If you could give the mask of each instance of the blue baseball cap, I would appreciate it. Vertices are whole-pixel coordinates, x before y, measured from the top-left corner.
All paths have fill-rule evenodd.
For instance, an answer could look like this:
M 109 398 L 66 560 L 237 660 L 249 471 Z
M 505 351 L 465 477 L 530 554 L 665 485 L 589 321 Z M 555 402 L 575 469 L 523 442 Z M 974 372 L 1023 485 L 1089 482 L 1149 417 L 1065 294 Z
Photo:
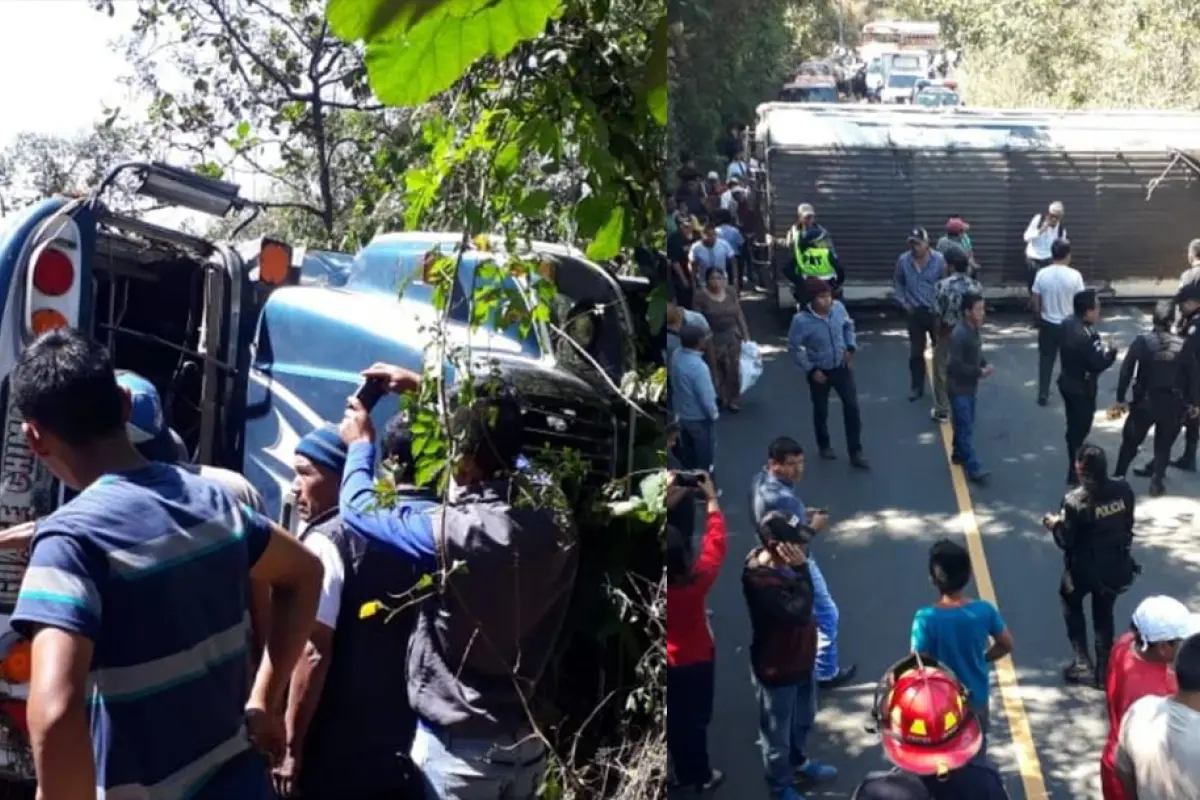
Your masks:
M 126 431 L 130 440 L 142 455 L 149 460 L 173 463 L 178 460 L 178 447 L 165 423 L 160 396 L 155 386 L 150 381 L 138 374 L 127 370 L 116 370 L 117 384 L 130 395 L 130 414 L 126 424 Z

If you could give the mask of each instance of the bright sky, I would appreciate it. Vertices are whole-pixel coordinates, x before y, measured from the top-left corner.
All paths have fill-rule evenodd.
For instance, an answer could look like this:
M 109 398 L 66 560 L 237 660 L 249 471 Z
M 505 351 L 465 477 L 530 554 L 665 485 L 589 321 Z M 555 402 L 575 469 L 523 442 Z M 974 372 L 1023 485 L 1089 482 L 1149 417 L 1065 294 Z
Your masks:
M 129 30 L 137 7 L 133 0 L 116 0 L 117 14 L 112 18 L 91 9 L 87 0 L 0 0 L 0 29 L 6 33 L 0 52 L 0 104 L 0 147 L 7 145 L 16 134 L 26 130 L 66 135 L 88 127 L 97 119 L 105 105 L 130 107 L 129 97 L 117 80 L 129 71 L 124 61 L 111 47 L 112 42 Z

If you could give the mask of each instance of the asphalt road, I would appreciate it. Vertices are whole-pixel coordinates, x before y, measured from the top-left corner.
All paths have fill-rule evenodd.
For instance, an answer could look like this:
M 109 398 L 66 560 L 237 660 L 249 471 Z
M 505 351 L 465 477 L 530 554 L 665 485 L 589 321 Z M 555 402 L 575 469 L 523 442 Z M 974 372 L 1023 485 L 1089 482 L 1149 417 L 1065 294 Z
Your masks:
M 808 504 L 830 508 L 832 524 L 814 550 L 841 612 L 840 652 L 844 663 L 857 662 L 858 678 L 848 687 L 822 694 L 818 723 L 809 742 L 812 756 L 835 765 L 842 771 L 836 783 L 809 792 L 809 798 L 847 798 L 864 773 L 885 766 L 876 737 L 864 732 L 875 683 L 889 665 L 906 654 L 913 611 L 935 598 L 925 570 L 928 546 L 939 537 L 966 538 L 939 426 L 930 420 L 928 400 L 909 404 L 905 336 L 898 317 L 875 313 L 859 318 L 860 341 L 855 367 L 871 474 L 856 472 L 847 464 L 838 403 L 831 403 L 830 429 L 840 460 L 828 463 L 811 456 L 799 491 Z M 1070 655 L 1056 594 L 1062 559 L 1039 521 L 1045 511 L 1056 510 L 1065 488 L 1064 422 L 1060 399 L 1053 392 L 1049 408 L 1036 406 L 1036 343 L 1027 319 L 1011 313 L 986 323 L 985 349 L 997 372 L 980 388 L 976 442 L 992 483 L 968 492 L 998 605 L 1013 634 L 1016 685 L 1009 700 L 1021 699 L 1025 719 L 1008 720 L 995 677 L 992 684 L 992 757 L 1005 774 L 1012 798 L 1099 798 L 1098 762 L 1107 727 L 1102 694 L 1062 684 L 1060 670 Z M 757 744 L 757 713 L 748 667 L 749 626 L 740 587 L 740 562 L 755 540 L 749 518 L 747 486 L 752 475 L 765 463 L 766 447 L 774 435 L 791 434 L 816 456 L 806 384 L 785 353 L 785 322 L 752 295 L 745 303 L 752 330 L 764 353 L 765 375 L 743 399 L 743 411 L 719 422 L 717 471 L 730 533 L 730 554 L 709 600 L 718 652 L 715 715 L 709 734 L 713 763 L 728 776 L 718 795 L 745 799 L 767 796 Z M 1200 478 L 1171 471 L 1165 497 L 1148 499 L 1145 479 L 1131 479 L 1138 494 L 1138 558 L 1145 572 L 1117 606 L 1118 630 L 1124 629 L 1135 604 L 1148 594 L 1167 593 L 1200 609 L 1200 549 L 1191 545 L 1200 509 Z M 1106 310 L 1100 331 L 1123 350 L 1147 322 L 1144 313 L 1131 309 Z M 1120 425 L 1100 416 L 1092 435 L 1115 461 Z M 1024 781 L 1011 729 L 1030 729 L 1036 757 L 1024 759 Z M 1101 380 L 1101 407 L 1114 402 L 1116 366 Z

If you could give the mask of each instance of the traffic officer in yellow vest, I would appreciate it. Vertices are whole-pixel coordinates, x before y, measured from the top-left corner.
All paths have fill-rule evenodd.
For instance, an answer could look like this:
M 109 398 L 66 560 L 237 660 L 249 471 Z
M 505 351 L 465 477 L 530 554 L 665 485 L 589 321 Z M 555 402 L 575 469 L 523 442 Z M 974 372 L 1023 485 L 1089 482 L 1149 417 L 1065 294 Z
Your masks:
M 805 295 L 803 287 L 806 278 L 818 278 L 830 284 L 835 299 L 841 295 L 840 288 L 844 280 L 844 271 L 841 266 L 833 243 L 828 233 L 815 219 L 815 211 L 812 205 L 805 203 L 797 207 L 797 224 L 789 231 L 789 242 L 792 251 L 791 278 L 794 286 L 793 293 L 801 309 L 812 299 Z

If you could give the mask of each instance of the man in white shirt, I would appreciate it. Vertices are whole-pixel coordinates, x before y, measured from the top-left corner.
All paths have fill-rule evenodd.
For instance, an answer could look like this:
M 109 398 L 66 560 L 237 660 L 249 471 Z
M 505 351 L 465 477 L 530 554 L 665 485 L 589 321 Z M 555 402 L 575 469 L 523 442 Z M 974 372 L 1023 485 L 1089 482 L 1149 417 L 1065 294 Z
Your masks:
M 719 205 L 720 209 L 736 216 L 740 203 L 744 202 L 746 198 L 746 188 L 739 177 L 733 176 L 728 180 L 726 190 L 719 196 Z
M 728 282 L 732 271 L 736 264 L 736 253 L 728 242 L 718 236 L 714 225 L 710 221 L 704 227 L 701 239 L 693 244 L 689 252 L 689 259 L 696 281 L 702 285 L 709 269 L 716 269 L 725 274 Z
M 1045 215 L 1037 214 L 1031 220 L 1023 236 L 1025 244 L 1025 255 L 1027 263 L 1029 285 L 1032 286 L 1037 270 L 1051 263 L 1052 259 L 1051 247 L 1054 241 L 1068 238 L 1062 223 L 1065 208 L 1060 201 L 1051 202 Z
M 1083 277 L 1078 270 L 1070 266 L 1071 250 L 1069 242 L 1063 238 L 1052 242 L 1050 247 L 1052 263 L 1039 269 L 1031 285 L 1031 295 L 1038 332 L 1038 386 L 1037 403 L 1042 406 L 1047 406 L 1049 389 L 1055 363 L 1061 346 L 1062 322 L 1073 313 L 1073 297 L 1085 288 Z
M 407 643 L 414 619 L 411 609 L 392 619 L 389 612 L 363 616 L 359 610 L 372 600 L 388 602 L 388 594 L 409 591 L 419 577 L 409 562 L 343 525 L 339 510 L 339 491 L 347 458 L 347 447 L 335 427 L 327 425 L 310 432 L 297 443 L 294 459 L 297 510 L 305 525 L 298 538 L 321 561 L 324 571 L 317 614 L 305 652 L 293 672 L 285 715 L 287 741 L 285 755 L 273 773 L 280 797 L 341 798 L 412 797 L 415 774 L 408 755 L 417 722 L 408 701 L 405 677 Z M 384 456 L 394 458 L 408 470 L 402 481 L 411 481 L 411 435 L 401 420 L 393 420 L 384 435 Z M 388 675 L 386 687 L 370 678 Z M 354 770 L 346 770 L 347 759 L 354 759 Z
M 727 182 L 731 181 L 734 177 L 744 180 L 748 177 L 748 168 L 746 163 L 743 158 L 743 154 L 740 150 L 730 161 L 727 168 L 726 177 Z
M 1195 800 L 1200 797 L 1200 635 L 1193 634 L 1180 645 L 1174 663 L 1178 692 L 1170 697 L 1148 696 L 1135 701 L 1122 718 L 1116 756 L 1116 772 L 1129 800 Z

